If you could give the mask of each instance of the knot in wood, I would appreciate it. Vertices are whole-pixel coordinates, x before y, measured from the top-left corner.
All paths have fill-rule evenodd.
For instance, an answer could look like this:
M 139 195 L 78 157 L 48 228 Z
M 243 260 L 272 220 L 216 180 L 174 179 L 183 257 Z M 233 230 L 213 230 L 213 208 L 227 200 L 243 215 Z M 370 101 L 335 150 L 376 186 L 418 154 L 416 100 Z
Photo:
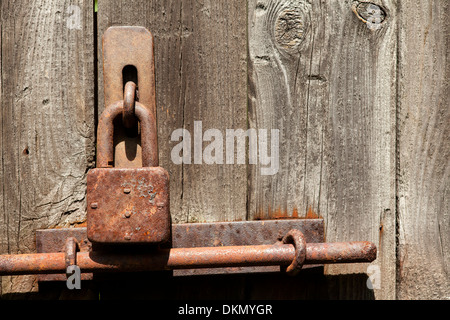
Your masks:
M 353 11 L 357 16 L 360 20 L 366 23 L 367 27 L 372 30 L 377 30 L 381 28 L 382 24 L 386 18 L 386 13 L 383 8 L 373 3 L 367 2 L 360 2 L 356 1 L 353 5 Z
M 283 8 L 279 13 L 275 21 L 274 34 L 275 41 L 279 48 L 291 55 L 298 54 L 301 49 L 310 25 L 309 10 L 303 5 L 296 5 Z

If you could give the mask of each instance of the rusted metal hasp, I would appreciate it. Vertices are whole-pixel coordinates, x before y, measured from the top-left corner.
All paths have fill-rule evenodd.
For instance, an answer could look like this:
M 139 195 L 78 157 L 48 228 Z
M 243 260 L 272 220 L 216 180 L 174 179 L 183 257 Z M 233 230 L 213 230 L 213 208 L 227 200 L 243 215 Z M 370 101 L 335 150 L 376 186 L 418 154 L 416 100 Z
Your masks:
M 105 107 L 124 99 L 124 88 L 127 82 L 127 67 L 130 66 L 135 68 L 137 72 L 137 79 L 132 79 L 136 81 L 138 93 L 138 101 L 143 105 L 147 107 L 152 114 L 155 114 L 156 108 L 155 66 L 154 63 L 154 42 L 153 35 L 146 28 L 137 26 L 114 26 L 108 28 L 103 35 L 102 43 L 103 57 L 103 69 L 104 87 Z
M 282 220 L 248 221 L 207 223 L 172 224 L 171 247 L 176 248 L 221 247 L 263 245 L 272 245 L 283 238 L 291 229 L 300 230 L 308 243 L 324 243 L 324 221 L 320 219 L 286 219 Z M 40 230 L 36 231 L 37 253 L 45 253 L 62 252 L 66 237 L 76 237 L 81 244 L 80 251 L 90 251 L 92 246 L 87 237 L 85 227 L 75 229 L 64 229 Z M 219 268 L 195 268 L 174 270 L 174 276 L 182 276 L 212 274 L 247 273 L 272 272 L 280 272 L 280 265 L 273 265 L 269 266 L 239 266 Z M 39 277 L 40 281 L 66 280 L 65 275 L 60 275 L 43 275 Z M 83 279 L 92 279 L 92 274 L 83 274 Z M 318 265 L 308 265 L 303 268 L 317 267 Z
M 115 144 L 115 152 L 114 163 L 115 167 L 129 168 L 142 167 L 140 142 L 138 137 L 128 134 L 131 127 L 137 127 L 132 114 L 134 101 L 138 102 L 147 109 L 156 118 L 156 88 L 154 54 L 154 38 L 150 31 L 143 27 L 135 26 L 112 26 L 107 29 L 103 35 L 102 42 L 103 74 L 105 108 L 124 99 L 123 122 L 119 122 L 114 133 Z
M 143 252 L 128 253 L 117 251 L 92 251 L 89 243 L 86 239 L 86 228 L 46 230 L 37 231 L 37 248 L 43 253 L 24 255 L 8 255 L 0 256 L 0 275 L 11 274 L 48 274 L 40 277 L 40 280 L 66 280 L 64 274 L 66 266 L 65 239 L 69 235 L 78 241 L 80 250 L 77 254 L 76 261 L 86 279 L 91 279 L 94 272 L 129 272 L 163 270 L 174 270 L 174 272 L 182 272 L 186 270 L 197 270 L 198 273 L 182 273 L 178 275 L 201 274 L 200 270 L 206 270 L 205 274 L 239 272 L 258 272 L 257 269 L 245 269 L 273 266 L 269 271 L 280 271 L 298 262 L 297 268 L 308 265 L 335 263 L 372 262 L 376 257 L 376 246 L 369 242 L 323 243 L 323 220 L 280 220 L 278 221 L 262 221 L 204 224 L 195 224 L 173 225 L 172 238 L 172 248 L 159 249 Z M 292 243 L 286 240 L 285 230 L 289 234 L 294 234 Z M 192 242 L 193 246 L 186 245 L 186 241 Z M 267 272 L 267 269 L 259 269 L 259 272 Z M 295 225 L 299 229 L 289 229 Z M 247 245 L 253 242 L 257 245 Z

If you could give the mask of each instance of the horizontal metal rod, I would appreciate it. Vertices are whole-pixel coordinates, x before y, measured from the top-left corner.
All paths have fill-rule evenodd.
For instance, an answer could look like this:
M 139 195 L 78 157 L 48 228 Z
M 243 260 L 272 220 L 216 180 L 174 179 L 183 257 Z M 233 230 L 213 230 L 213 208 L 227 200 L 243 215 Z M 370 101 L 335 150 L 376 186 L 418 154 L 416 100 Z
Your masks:
M 295 247 L 290 244 L 276 244 L 272 245 L 242 246 L 195 248 L 176 248 L 159 250 L 152 253 L 125 254 L 104 252 L 78 252 L 76 258 L 77 264 L 83 273 L 100 272 L 130 272 L 183 269 L 253 266 L 273 266 L 277 265 L 284 266 L 288 265 L 293 261 L 295 254 Z M 306 255 L 305 264 L 356 263 L 373 261 L 376 257 L 376 246 L 369 242 L 347 242 L 343 243 L 310 243 L 306 245 Z M 0 255 L 0 276 L 9 275 L 44 274 L 66 273 L 65 253 L 37 253 L 39 254 Z

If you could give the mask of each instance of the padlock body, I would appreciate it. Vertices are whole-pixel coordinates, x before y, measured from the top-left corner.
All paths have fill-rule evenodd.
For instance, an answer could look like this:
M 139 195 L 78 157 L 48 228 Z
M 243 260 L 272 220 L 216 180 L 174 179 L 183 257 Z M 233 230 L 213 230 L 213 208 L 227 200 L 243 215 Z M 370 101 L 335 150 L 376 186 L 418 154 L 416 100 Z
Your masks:
M 166 170 L 160 167 L 147 167 L 145 168 L 97 168 L 89 171 L 87 179 L 87 232 L 88 238 L 92 243 L 113 244 L 160 244 L 170 240 L 171 221 L 169 207 L 170 202 L 169 195 L 169 176 Z

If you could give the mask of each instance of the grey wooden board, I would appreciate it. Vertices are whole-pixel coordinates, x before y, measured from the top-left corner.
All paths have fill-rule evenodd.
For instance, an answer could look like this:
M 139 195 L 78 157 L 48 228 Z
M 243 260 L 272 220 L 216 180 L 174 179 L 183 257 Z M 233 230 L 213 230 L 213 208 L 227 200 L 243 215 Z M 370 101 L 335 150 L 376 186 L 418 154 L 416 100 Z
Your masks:
M 380 271 L 383 289 L 379 296 L 386 299 L 395 297 L 395 134 L 397 26 L 395 1 L 376 1 L 388 15 L 378 30 L 372 30 L 353 12 L 352 1 L 298 1 L 254 0 L 249 2 L 249 121 L 251 127 L 280 130 L 279 173 L 272 176 L 261 176 L 258 167 L 250 169 L 249 216 L 265 218 L 275 215 L 289 216 L 294 215 L 305 216 L 312 211 L 324 218 L 326 223 L 327 242 L 368 240 L 382 246 L 377 261 L 369 268 Z M 333 266 L 327 269 L 327 274 L 366 273 L 369 265 Z
M 1 1 L 1 8 L 1 140 L 0 145 L 2 170 L 0 174 L 1 185 L 0 200 L 2 211 L 0 215 L 0 253 L 27 253 L 35 251 L 34 234 L 36 229 L 74 226 L 85 221 L 86 170 L 94 165 L 94 84 L 93 3 L 84 1 L 48 1 Z M 36 290 L 35 277 L 4 277 L 2 283 L 3 293 Z
M 448 1 L 401 1 L 399 9 L 399 58 L 400 66 L 399 73 L 398 136 L 398 227 L 399 237 L 398 260 L 398 299 L 450 299 L 450 137 L 450 89 L 449 85 L 450 71 L 450 28 L 449 15 L 450 5 Z

